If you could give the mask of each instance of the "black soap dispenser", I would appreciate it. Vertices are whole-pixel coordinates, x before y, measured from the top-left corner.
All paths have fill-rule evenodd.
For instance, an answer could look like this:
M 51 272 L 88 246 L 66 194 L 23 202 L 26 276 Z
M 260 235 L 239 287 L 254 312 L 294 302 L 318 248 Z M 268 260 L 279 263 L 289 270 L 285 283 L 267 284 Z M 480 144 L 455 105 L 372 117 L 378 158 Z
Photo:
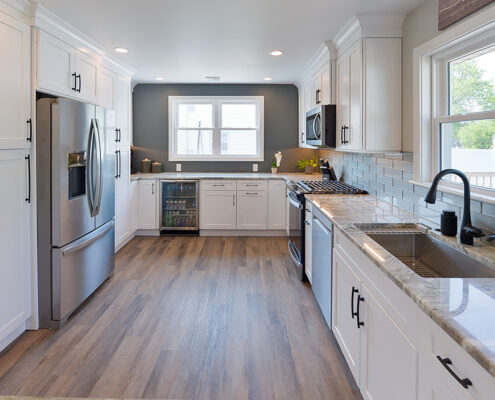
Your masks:
M 455 211 L 451 210 L 443 210 L 441 217 L 441 233 L 446 236 L 455 237 L 457 233 L 458 218 L 457 217 Z

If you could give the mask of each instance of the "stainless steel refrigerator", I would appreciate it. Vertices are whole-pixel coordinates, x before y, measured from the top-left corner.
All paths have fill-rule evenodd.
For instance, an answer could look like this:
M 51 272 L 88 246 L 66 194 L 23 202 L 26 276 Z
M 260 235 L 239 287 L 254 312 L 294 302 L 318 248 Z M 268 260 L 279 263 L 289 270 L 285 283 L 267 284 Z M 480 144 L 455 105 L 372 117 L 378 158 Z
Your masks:
M 37 102 L 37 162 L 37 204 L 39 320 L 41 328 L 57 328 L 107 279 L 112 276 L 114 268 L 115 160 L 115 111 L 77 101 L 61 98 L 39 98 Z

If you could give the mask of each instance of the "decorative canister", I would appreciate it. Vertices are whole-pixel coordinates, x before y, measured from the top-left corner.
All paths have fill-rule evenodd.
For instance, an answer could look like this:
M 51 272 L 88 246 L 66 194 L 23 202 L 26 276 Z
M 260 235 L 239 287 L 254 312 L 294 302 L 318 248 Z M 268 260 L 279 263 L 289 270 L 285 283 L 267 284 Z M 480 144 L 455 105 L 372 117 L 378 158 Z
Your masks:
M 152 165 L 152 173 L 161 173 L 162 171 L 162 163 L 160 162 L 153 162 Z
M 151 160 L 147 158 L 141 161 L 141 172 L 143 173 L 147 173 L 151 172 Z

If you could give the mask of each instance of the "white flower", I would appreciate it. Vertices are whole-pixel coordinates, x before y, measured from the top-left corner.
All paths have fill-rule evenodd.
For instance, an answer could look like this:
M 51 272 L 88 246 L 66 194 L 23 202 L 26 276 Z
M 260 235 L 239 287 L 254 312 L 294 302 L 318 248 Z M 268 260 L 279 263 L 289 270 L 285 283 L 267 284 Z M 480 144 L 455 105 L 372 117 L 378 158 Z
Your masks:
M 276 153 L 275 152 L 274 156 L 276 160 L 276 164 L 278 168 L 279 167 L 281 163 L 282 157 L 283 157 L 281 152 L 280 151 Z

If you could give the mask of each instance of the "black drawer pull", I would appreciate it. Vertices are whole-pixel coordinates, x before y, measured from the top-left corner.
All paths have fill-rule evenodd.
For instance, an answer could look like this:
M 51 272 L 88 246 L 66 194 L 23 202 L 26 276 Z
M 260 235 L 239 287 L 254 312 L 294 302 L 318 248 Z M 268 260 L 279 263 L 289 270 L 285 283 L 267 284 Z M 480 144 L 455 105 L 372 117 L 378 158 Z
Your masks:
M 363 296 L 358 295 L 357 304 L 357 313 L 356 311 L 357 325 L 357 326 L 359 330 L 361 326 L 364 326 L 364 322 L 360 321 L 360 303 L 365 301 Z
M 74 77 L 74 87 L 72 89 L 73 91 L 77 91 L 77 75 L 75 72 L 70 75 L 73 77 Z
M 352 288 L 351 295 L 351 316 L 353 320 L 356 315 L 357 317 L 357 313 L 354 310 L 354 295 L 360 291 L 353 286 Z
M 453 364 L 451 360 L 448 357 L 444 358 L 440 357 L 442 356 L 436 356 L 439 361 L 444 367 L 454 378 L 458 383 L 466 389 L 468 389 L 470 385 L 471 386 L 472 386 L 472 382 L 470 379 L 466 378 L 462 379 L 452 370 L 450 366 Z
M 32 120 L 31 118 L 26 121 L 29 126 L 29 136 L 27 137 L 27 141 L 30 142 L 32 142 L 32 131 L 33 133 L 32 126 Z
M 25 200 L 27 203 L 31 203 L 31 160 L 30 155 L 24 156 L 27 163 L 27 167 L 28 185 L 28 191 L 27 196 L 25 199 Z
M 78 93 L 81 93 L 82 80 L 81 79 L 81 74 L 79 74 L 78 73 L 77 78 L 79 82 L 79 86 L 77 90 Z

